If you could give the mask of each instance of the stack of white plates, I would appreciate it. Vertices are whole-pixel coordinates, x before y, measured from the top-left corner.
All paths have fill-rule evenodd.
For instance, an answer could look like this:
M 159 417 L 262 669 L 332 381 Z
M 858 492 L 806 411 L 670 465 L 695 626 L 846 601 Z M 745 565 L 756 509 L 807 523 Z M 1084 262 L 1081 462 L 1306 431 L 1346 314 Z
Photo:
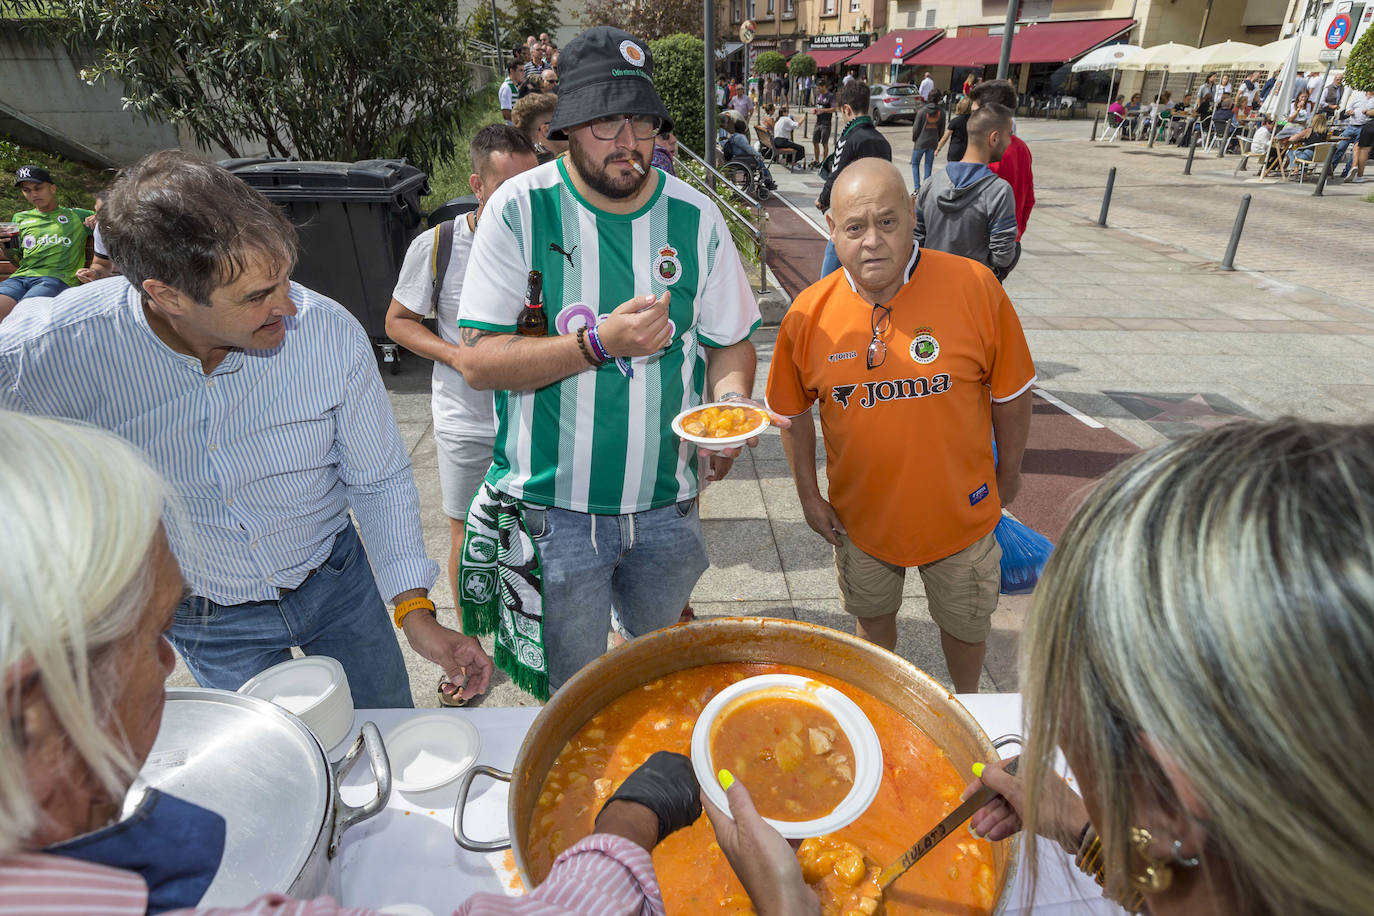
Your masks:
M 310 656 L 290 660 L 267 669 L 246 682 L 237 692 L 270 701 L 297 716 L 314 734 L 327 752 L 350 735 L 354 717 L 354 707 L 345 671 L 337 660 L 324 656 Z

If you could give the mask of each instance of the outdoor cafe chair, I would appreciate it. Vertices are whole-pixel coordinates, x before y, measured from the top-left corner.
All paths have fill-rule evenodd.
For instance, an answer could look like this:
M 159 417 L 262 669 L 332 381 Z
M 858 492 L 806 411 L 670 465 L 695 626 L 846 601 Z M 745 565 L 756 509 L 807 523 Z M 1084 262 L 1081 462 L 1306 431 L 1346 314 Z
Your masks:
M 1304 183 L 1306 175 L 1310 172 L 1316 175 L 1321 170 L 1326 168 L 1331 156 L 1335 144 L 1332 140 L 1318 143 L 1301 146 L 1297 150 L 1309 149 L 1313 150 L 1313 159 L 1295 158 L 1291 164 L 1297 170 L 1299 182 Z
M 1107 119 L 1108 129 L 1098 138 L 1100 142 L 1109 143 L 1114 142 L 1118 137 L 1129 120 L 1111 111 L 1107 112 Z
M 1233 175 L 1237 175 L 1240 171 L 1245 170 L 1246 165 L 1250 158 L 1257 157 L 1261 160 L 1260 177 L 1264 175 L 1263 165 L 1272 145 L 1272 139 L 1256 142 L 1252 137 L 1238 136 L 1238 141 L 1243 145 Z

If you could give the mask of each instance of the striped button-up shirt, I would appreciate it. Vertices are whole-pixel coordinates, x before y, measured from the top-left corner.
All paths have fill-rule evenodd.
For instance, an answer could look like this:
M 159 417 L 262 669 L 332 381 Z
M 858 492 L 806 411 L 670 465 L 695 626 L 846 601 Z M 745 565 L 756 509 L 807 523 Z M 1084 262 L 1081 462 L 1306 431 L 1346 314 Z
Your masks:
M 665 911 L 649 853 L 628 839 L 610 834 L 594 834 L 578 842 L 556 860 L 547 879 L 531 893 L 518 899 L 482 893 L 471 898 L 457 911 L 458 916 L 663 916 Z M 30 916 L 42 912 L 63 916 L 143 916 L 147 902 L 147 888 L 139 874 L 66 857 L 40 853 L 0 855 L 0 916 Z M 324 916 L 379 916 L 371 910 L 340 907 L 329 896 L 301 901 L 269 893 L 244 906 L 173 911 L 169 916 Z M 462 898 L 461 887 L 455 888 L 455 900 Z
M 286 317 L 285 341 L 272 351 L 231 351 L 208 376 L 197 358 L 174 351 L 149 328 L 138 291 L 118 276 L 69 291 L 57 299 L 26 302 L 0 326 L 0 408 L 87 422 L 119 434 L 136 445 L 173 487 L 180 505 L 165 520 L 173 549 L 193 592 L 223 605 L 277 599 L 281 589 L 295 588 L 329 556 L 335 535 L 347 524 L 350 506 L 358 521 L 383 597 L 433 585 L 439 568 L 426 554 L 412 468 L 379 376 L 370 343 L 358 322 L 338 303 L 293 283 L 290 294 L 298 314 Z

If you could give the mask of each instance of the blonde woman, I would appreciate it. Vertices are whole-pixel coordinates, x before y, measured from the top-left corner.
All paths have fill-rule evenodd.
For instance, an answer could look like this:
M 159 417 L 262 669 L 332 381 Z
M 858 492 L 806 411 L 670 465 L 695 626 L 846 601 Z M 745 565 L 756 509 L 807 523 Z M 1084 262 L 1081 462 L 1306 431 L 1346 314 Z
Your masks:
M 1152 914 L 1368 914 L 1374 895 L 1374 807 L 1363 771 L 1374 752 L 1374 458 L 1374 426 L 1339 426 L 1290 420 L 1227 426 L 1169 443 L 1123 465 L 1101 483 L 1072 519 L 1038 586 L 1022 645 L 1027 742 L 1018 778 L 989 765 L 980 780 L 1005 797 L 975 814 L 972 827 L 995 841 L 1029 823 L 1082 860 L 1102 862 L 1108 893 Z M 1080 800 L 1052 770 L 1056 749 L 1061 747 L 1084 791 Z
M 164 680 L 176 660 L 165 636 L 185 587 L 162 526 L 169 490 L 130 445 L 112 434 L 84 426 L 0 411 L 0 669 L 0 712 L 8 726 L 0 729 L 0 910 L 9 913 L 97 913 L 124 916 L 196 906 L 213 879 L 225 850 L 226 820 L 212 810 L 154 791 L 147 794 L 134 816 L 119 820 L 122 801 L 158 734 L 165 700 Z M 458 912 L 571 914 L 565 900 L 596 900 L 601 912 L 662 913 L 650 855 L 656 841 L 699 815 L 698 789 L 686 757 L 655 753 L 601 809 L 596 831 L 559 858 L 545 883 L 525 898 L 474 896 Z M 215 916 L 273 913 L 277 916 L 366 916 L 366 911 L 339 907 L 330 897 L 294 902 L 273 894 L 241 907 L 214 910 Z M 455 880 L 455 904 L 467 895 Z
M 945 130 L 938 143 L 934 153 L 937 158 L 940 151 L 948 145 L 948 162 L 957 162 L 961 161 L 967 149 L 968 136 L 967 131 L 968 118 L 972 110 L 971 100 L 966 96 L 959 100 Z

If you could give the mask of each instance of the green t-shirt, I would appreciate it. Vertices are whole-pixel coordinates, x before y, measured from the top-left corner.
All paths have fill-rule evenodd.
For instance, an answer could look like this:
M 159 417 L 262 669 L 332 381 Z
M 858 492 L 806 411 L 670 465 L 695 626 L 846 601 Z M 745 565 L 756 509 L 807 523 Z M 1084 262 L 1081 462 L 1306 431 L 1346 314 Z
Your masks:
M 624 514 L 661 507 L 697 495 L 696 449 L 675 437 L 670 424 L 675 415 L 701 402 L 706 374 L 705 348 L 726 347 L 748 338 L 759 322 L 759 310 L 724 218 L 712 202 L 676 178 L 657 172 L 657 191 L 638 212 L 622 215 L 601 211 L 580 198 L 559 159 L 507 180 L 488 202 L 474 237 L 459 308 L 459 326 L 511 334 L 522 306 L 529 269 L 541 270 L 550 334 L 567 334 L 599 320 L 632 296 L 671 292 L 672 342 L 660 354 L 633 359 L 633 379 L 621 375 L 614 362 L 585 370 L 536 391 L 497 391 L 495 398 L 498 432 L 488 481 L 499 491 L 530 502 L 587 513 Z
M 86 243 L 90 233 L 83 221 L 94 211 L 78 208 L 59 207 L 49 213 L 33 209 L 15 213 L 12 221 L 19 225 L 18 235 L 9 243 L 20 249 L 22 257 L 20 265 L 12 277 L 57 277 L 70 286 L 80 285 L 75 272 L 85 265 Z

